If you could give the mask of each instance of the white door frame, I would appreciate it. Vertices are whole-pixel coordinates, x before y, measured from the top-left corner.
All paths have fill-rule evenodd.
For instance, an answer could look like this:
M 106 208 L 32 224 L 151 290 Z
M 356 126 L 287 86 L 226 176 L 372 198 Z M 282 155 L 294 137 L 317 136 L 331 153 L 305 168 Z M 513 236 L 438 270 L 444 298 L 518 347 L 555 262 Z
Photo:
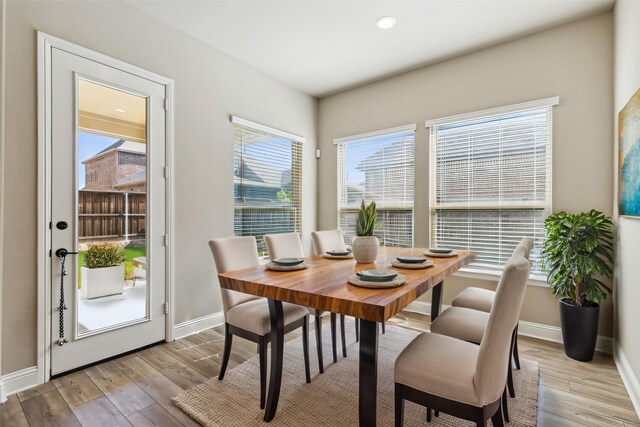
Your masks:
M 51 219 L 51 146 L 52 142 L 51 121 L 51 86 L 52 82 L 51 67 L 51 54 L 53 47 L 70 53 L 163 85 L 166 91 L 166 163 L 167 167 L 166 198 L 167 250 L 166 257 L 166 301 L 168 305 L 165 328 L 167 341 L 173 341 L 174 319 L 173 311 L 174 294 L 173 290 L 174 276 L 174 252 L 171 244 L 174 234 L 174 181 L 173 177 L 174 163 L 173 149 L 174 133 L 174 84 L 173 80 L 99 53 L 38 31 L 37 35 L 38 43 L 38 201 L 37 287 L 38 339 L 37 352 L 38 384 L 48 381 L 50 377 L 51 351 L 51 318 L 49 314 L 51 293 L 51 236 L 49 226 Z

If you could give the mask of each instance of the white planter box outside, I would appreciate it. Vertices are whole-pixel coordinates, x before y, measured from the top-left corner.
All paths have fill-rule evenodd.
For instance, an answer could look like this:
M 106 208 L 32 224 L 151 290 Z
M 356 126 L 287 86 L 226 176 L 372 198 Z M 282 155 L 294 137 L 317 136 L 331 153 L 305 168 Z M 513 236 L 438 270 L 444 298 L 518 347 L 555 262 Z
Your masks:
M 110 295 L 119 294 L 123 293 L 124 283 L 124 264 L 116 266 L 90 269 L 86 267 L 81 267 L 81 283 L 80 296 L 84 299 L 89 299 L 102 297 Z

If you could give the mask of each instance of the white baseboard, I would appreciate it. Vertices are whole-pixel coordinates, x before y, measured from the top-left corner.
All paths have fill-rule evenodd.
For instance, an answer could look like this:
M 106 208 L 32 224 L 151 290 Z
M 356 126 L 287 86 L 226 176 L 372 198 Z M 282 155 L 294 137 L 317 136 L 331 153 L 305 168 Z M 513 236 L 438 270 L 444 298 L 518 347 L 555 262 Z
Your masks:
M 38 367 L 30 367 L 11 373 L 4 375 L 0 378 L 0 403 L 5 402 L 8 396 L 33 387 L 38 385 Z
M 224 316 L 223 312 L 218 312 L 212 314 L 183 322 L 174 326 L 174 334 L 173 336 L 176 340 L 202 331 L 208 329 L 224 324 Z
M 519 323 L 518 334 L 524 336 L 551 342 L 559 343 L 563 343 L 561 327 L 548 325 L 521 320 Z M 429 302 L 415 301 L 405 308 L 406 311 L 420 313 L 418 314 L 430 315 L 431 305 Z M 612 337 L 598 336 L 596 346 L 596 350 L 609 354 L 613 354 L 613 342 Z M 443 310 L 449 306 L 442 305 Z
M 640 380 L 633 371 L 627 359 L 618 343 L 614 341 L 613 354 L 614 360 L 633 405 L 639 417 L 640 417 Z

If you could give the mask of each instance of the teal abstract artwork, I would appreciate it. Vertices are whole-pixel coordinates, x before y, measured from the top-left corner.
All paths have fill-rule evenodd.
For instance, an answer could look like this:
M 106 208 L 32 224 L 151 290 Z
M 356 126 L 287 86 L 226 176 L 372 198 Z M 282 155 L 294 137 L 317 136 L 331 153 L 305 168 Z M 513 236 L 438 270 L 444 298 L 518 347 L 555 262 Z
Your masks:
M 619 211 L 620 215 L 631 216 L 640 216 L 640 88 L 631 98 L 627 104 L 619 113 L 619 125 L 618 129 L 619 145 Z

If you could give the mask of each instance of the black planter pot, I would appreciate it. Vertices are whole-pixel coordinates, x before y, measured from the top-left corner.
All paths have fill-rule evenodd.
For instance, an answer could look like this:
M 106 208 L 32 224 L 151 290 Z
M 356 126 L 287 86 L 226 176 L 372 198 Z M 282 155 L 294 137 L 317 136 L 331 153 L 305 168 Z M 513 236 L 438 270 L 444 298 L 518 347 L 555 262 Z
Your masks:
M 592 307 L 581 307 L 566 302 L 565 299 L 560 299 L 560 305 L 561 325 L 565 354 L 572 359 L 580 361 L 591 361 L 594 355 L 597 337 L 599 314 L 599 304 Z

